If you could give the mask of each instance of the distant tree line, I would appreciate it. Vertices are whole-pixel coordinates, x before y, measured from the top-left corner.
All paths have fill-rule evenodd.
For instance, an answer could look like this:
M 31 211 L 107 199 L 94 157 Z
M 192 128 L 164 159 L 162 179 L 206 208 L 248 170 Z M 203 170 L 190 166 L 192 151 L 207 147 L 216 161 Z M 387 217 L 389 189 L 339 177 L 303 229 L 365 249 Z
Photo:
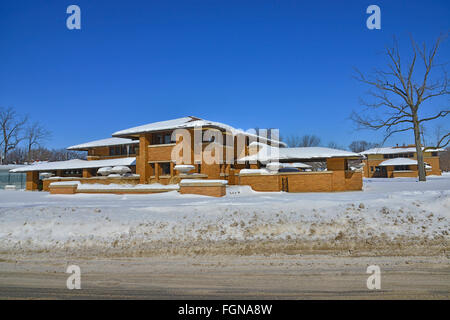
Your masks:
M 291 135 L 285 138 L 280 136 L 281 141 L 285 142 L 290 148 L 297 147 L 317 147 L 322 146 L 335 149 L 348 150 L 358 153 L 372 148 L 378 147 L 382 144 L 378 143 L 368 142 L 364 140 L 359 140 L 351 142 L 348 147 L 346 147 L 335 142 L 331 141 L 326 144 L 322 144 L 321 138 L 316 135 L 312 134 L 301 135 L 303 136 L 295 135 Z
M 64 149 L 46 149 L 43 145 L 51 136 L 51 132 L 44 127 L 43 125 L 36 121 L 31 121 L 27 115 L 20 115 L 12 108 L 0 108 L 0 164 L 22 164 L 26 162 L 41 161 L 51 161 L 66 160 L 84 157 L 84 153 L 72 151 L 68 151 Z

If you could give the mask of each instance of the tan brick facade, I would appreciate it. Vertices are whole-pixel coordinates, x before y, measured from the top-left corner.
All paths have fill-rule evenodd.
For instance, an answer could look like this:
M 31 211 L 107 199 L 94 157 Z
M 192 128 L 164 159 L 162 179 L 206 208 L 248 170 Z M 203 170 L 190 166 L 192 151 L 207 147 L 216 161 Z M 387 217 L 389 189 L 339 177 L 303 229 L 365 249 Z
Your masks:
M 240 174 L 239 179 L 239 185 L 250 185 L 254 191 L 269 191 L 276 192 L 280 191 L 293 192 L 321 192 L 344 191 L 353 191 L 362 190 L 362 172 L 358 171 L 350 171 L 346 170 L 346 159 L 341 158 L 327 159 L 327 171 L 319 172 L 304 172 L 282 173 L 277 173 L 269 175 L 253 174 Z
M 50 186 L 49 190 L 50 192 L 50 194 L 75 194 L 77 189 L 77 185 L 68 185 L 64 186 Z
M 199 179 L 218 180 L 226 180 L 229 185 L 249 185 L 257 191 L 318 192 L 357 190 L 362 190 L 362 176 L 361 172 L 348 171 L 347 158 L 332 158 L 327 160 L 328 171 L 322 172 L 299 172 L 279 173 L 271 175 L 240 175 L 239 171 L 245 168 L 258 169 L 261 164 L 250 163 L 238 164 L 237 159 L 248 155 L 252 152 L 257 152 L 259 147 L 249 147 L 249 141 L 248 136 L 239 143 L 236 137 L 233 137 L 234 146 L 224 146 L 219 142 L 225 143 L 230 135 L 215 128 L 203 128 L 202 130 L 210 129 L 215 130 L 215 138 L 217 143 L 204 142 L 194 145 L 194 132 L 203 133 L 197 129 L 187 129 L 191 137 L 190 143 L 186 141 L 191 156 L 180 154 L 186 157 L 187 163 L 171 158 L 174 151 L 181 151 L 182 137 L 177 137 L 177 144 L 171 143 L 171 131 L 166 131 L 146 133 L 136 133 L 127 138 L 140 139 L 136 157 L 136 173 L 140 176 L 128 179 L 123 177 L 117 178 L 97 177 L 96 169 L 83 169 L 80 175 L 71 179 L 90 184 L 94 183 L 107 184 L 115 183 L 144 184 L 158 183 L 163 184 L 177 184 L 181 179 L 180 174 L 173 168 L 177 164 L 194 164 L 195 168 L 192 173 L 197 175 Z M 212 187 L 196 186 L 191 185 L 180 188 L 180 193 L 186 193 L 205 194 L 213 196 L 223 196 L 225 192 L 225 185 Z M 111 158 L 124 156 L 111 156 L 109 147 L 96 147 L 88 150 L 88 156 L 89 160 Z M 38 173 L 29 173 L 27 180 L 27 190 L 36 190 L 39 184 Z M 43 180 L 43 189 L 48 191 L 50 182 L 67 181 L 67 178 Z M 207 163 L 208 155 L 223 163 Z M 230 158 L 227 164 L 227 150 L 234 150 L 231 160 Z M 199 148 L 203 153 L 203 157 L 199 158 L 194 154 Z M 63 172 L 57 172 L 56 176 L 60 176 Z M 159 144 L 163 142 L 167 144 Z
M 179 192 L 182 194 L 195 194 L 209 196 L 216 197 L 220 197 L 225 196 L 226 192 L 226 186 L 224 185 L 208 186 L 201 185 L 197 186 L 180 186 L 180 188 Z
M 398 171 L 394 171 L 394 166 L 386 166 L 386 172 L 377 172 L 376 167 L 381 163 L 387 160 L 383 154 L 367 154 L 367 159 L 363 160 L 364 165 L 363 169 L 364 177 L 370 178 L 379 177 L 386 177 L 390 178 L 397 177 L 418 177 L 418 170 L 417 165 L 411 166 L 407 172 L 402 173 Z M 431 170 L 426 170 L 426 175 L 441 175 L 439 160 L 439 156 L 432 156 L 432 152 L 424 152 L 424 162 L 428 164 L 432 167 Z M 409 159 L 417 160 L 416 153 L 414 153 L 414 157 Z

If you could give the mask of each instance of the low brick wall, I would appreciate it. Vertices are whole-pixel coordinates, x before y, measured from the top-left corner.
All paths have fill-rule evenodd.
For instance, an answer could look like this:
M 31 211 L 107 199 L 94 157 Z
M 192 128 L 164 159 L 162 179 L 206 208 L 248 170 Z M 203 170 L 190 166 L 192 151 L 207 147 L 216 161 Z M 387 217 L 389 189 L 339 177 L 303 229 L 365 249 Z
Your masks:
M 147 194 L 160 193 L 173 191 L 174 190 L 164 189 L 132 189 L 128 190 L 124 189 L 80 189 L 82 190 L 77 190 L 76 193 L 89 194 Z
M 270 175 L 248 174 L 240 175 L 238 179 L 240 185 L 250 185 L 253 190 L 258 191 L 273 192 L 277 192 L 281 190 L 280 184 L 279 180 L 280 180 L 278 175 Z
M 135 177 L 102 177 L 97 177 L 86 178 L 76 177 L 65 177 L 45 179 L 43 181 L 43 191 L 49 191 L 49 184 L 53 182 L 72 181 L 80 181 L 80 183 L 87 184 L 130 184 L 134 185 L 139 184 L 139 177 L 133 176 Z
M 252 174 L 239 174 L 239 185 L 249 185 L 254 191 L 276 192 L 280 191 L 293 192 L 321 192 L 344 191 L 349 191 L 362 190 L 363 183 L 361 171 L 337 171 L 311 172 L 276 173 L 271 175 Z
M 418 171 L 412 170 L 410 171 L 392 171 L 392 176 L 393 178 L 404 177 L 418 177 Z
M 287 175 L 284 174 L 279 176 L 282 177 L 287 178 L 288 184 L 288 192 L 329 192 L 333 191 L 333 178 L 332 180 L 333 172 L 305 172 L 295 173 Z
M 77 185 L 75 184 L 73 185 L 51 185 L 49 189 L 50 189 L 50 194 L 75 194 L 77 189 Z
M 181 181 L 179 190 L 180 194 L 195 194 L 216 197 L 221 197 L 226 195 L 226 183 L 223 183 L 223 181 L 206 180 L 201 182 L 189 182 Z
M 363 178 L 363 172 L 361 171 L 347 171 L 345 174 L 345 189 L 349 191 L 357 191 L 362 190 L 363 186 L 363 181 L 362 176 Z

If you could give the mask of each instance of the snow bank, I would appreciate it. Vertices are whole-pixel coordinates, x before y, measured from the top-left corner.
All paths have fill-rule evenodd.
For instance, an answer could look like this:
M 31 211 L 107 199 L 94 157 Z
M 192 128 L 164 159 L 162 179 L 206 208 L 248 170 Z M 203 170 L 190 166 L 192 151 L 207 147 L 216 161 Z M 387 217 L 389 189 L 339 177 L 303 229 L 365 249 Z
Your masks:
M 255 246 L 262 246 L 262 252 L 276 252 L 270 244 L 276 242 L 286 246 L 300 247 L 312 242 L 318 248 L 332 248 L 339 245 L 351 246 L 383 243 L 394 248 L 401 248 L 412 241 L 427 246 L 428 241 L 438 241 L 443 249 L 448 248 L 450 229 L 450 174 L 439 177 L 429 177 L 427 182 L 417 182 L 416 178 L 394 179 L 364 179 L 364 192 L 322 193 L 287 193 L 255 192 L 247 186 L 228 186 L 227 195 L 221 198 L 207 198 L 195 195 L 181 195 L 176 192 L 140 195 L 87 194 L 65 195 L 50 195 L 44 192 L 34 192 L 0 191 L 0 251 L 16 253 L 34 251 L 93 252 L 97 255 L 115 250 L 115 254 L 135 254 L 169 248 L 207 252 L 222 243 L 224 250 L 229 250 L 241 242 L 250 254 Z M 96 188 L 108 188 L 112 185 L 89 185 Z M 161 185 L 151 185 L 159 188 L 170 187 Z M 126 187 L 118 184 L 115 188 Z
M 140 184 L 136 185 L 128 184 L 79 184 L 78 190 L 94 190 L 98 189 L 105 190 L 136 190 L 134 189 L 141 190 L 178 190 L 180 186 L 171 184 L 167 185 L 157 183 L 152 184 Z

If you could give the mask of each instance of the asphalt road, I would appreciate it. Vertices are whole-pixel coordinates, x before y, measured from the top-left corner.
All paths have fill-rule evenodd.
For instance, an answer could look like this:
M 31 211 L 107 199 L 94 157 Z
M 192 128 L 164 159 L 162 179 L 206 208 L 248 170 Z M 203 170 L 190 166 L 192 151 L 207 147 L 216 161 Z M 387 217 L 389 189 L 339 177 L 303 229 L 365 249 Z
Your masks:
M 0 259 L 0 299 L 450 299 L 450 266 L 448 257 L 341 257 L 314 255 L 285 255 L 281 256 L 208 256 L 186 257 L 181 256 L 129 258 L 53 258 L 38 256 L 19 257 L 3 256 Z M 67 265 L 79 265 L 81 272 L 81 289 L 67 290 L 66 282 L 70 274 L 65 273 Z M 381 272 L 381 290 L 368 290 L 366 283 L 369 276 L 366 272 L 368 265 L 379 265 Z

